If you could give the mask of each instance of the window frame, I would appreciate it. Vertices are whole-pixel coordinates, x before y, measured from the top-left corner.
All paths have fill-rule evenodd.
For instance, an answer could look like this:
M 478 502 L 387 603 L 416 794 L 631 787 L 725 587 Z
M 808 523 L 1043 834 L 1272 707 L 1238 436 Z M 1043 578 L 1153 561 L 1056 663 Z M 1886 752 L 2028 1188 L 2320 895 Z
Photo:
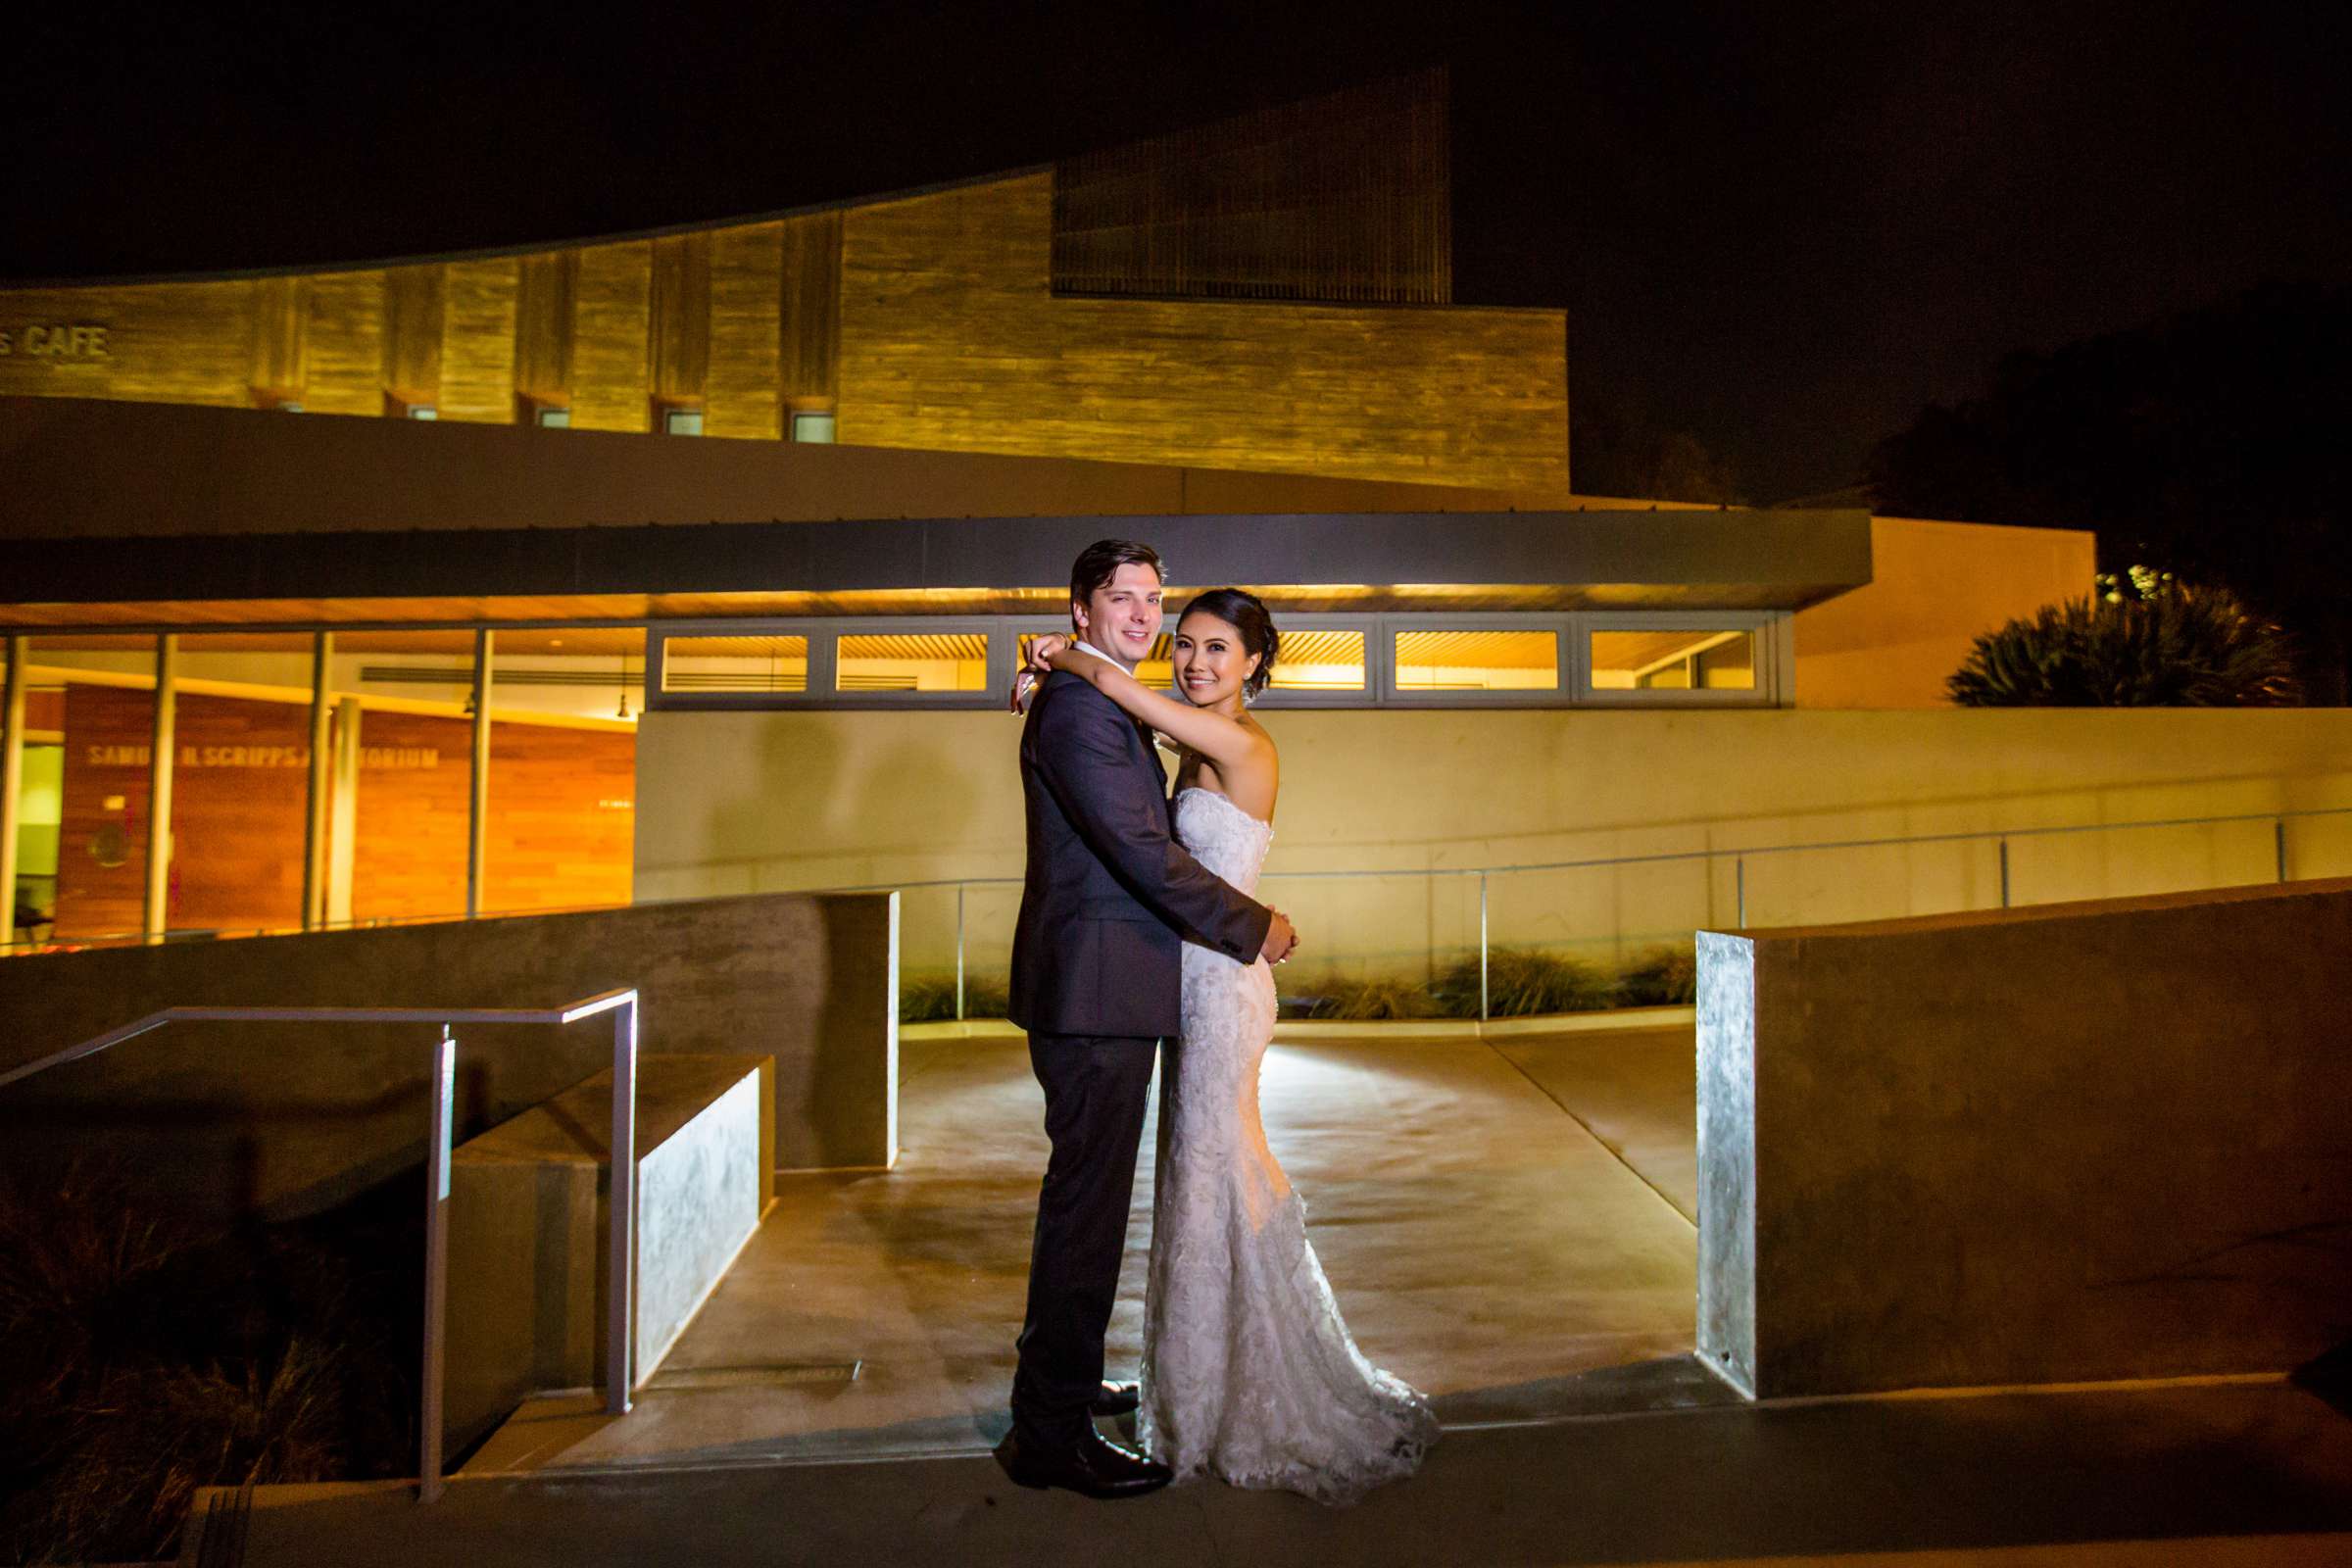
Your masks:
M 1787 633 L 1792 616 L 1775 612 L 1615 611 L 1578 614 L 1573 645 L 1577 685 L 1573 700 L 1577 706 L 1620 708 L 1692 707 L 1780 707 L 1783 677 L 1792 651 Z M 1592 684 L 1591 635 L 1594 632 L 1671 632 L 1676 631 L 1727 631 L 1751 635 L 1755 677 L 1751 689 L 1599 689 Z
M 1785 706 L 1793 656 L 1792 614 L 1776 611 L 1706 612 L 1614 610 L 1528 613 L 1492 612 L 1299 612 L 1281 616 L 1284 631 L 1348 630 L 1364 637 L 1366 681 L 1362 689 L 1337 692 L 1268 689 L 1253 705 L 1262 710 L 1503 708 L 1769 708 Z M 1021 636 L 1069 630 L 1066 617 L 1046 612 L 991 615 L 799 616 L 665 619 L 646 621 L 645 710 L 981 710 L 1001 706 L 1009 688 Z M 1673 631 L 1737 630 L 1754 638 L 1756 685 L 1748 690 L 1599 690 L 1591 685 L 1590 635 L 1596 631 Z M 1400 631 L 1541 631 L 1554 635 L 1560 684 L 1550 689 L 1484 691 L 1415 691 L 1397 686 L 1395 638 Z M 838 640 L 844 635 L 973 634 L 987 636 L 986 689 L 976 692 L 838 692 Z M 808 690 L 804 693 L 663 692 L 666 642 L 672 637 L 806 635 L 808 642 Z
M 1399 708 L 1510 707 L 1571 707 L 1577 673 L 1572 662 L 1572 614 L 1544 613 L 1414 612 L 1379 615 L 1383 683 L 1382 706 Z M 1552 688 L 1486 690 L 1420 690 L 1403 688 L 1398 684 L 1396 640 L 1400 633 L 1416 631 L 1489 631 L 1549 632 L 1554 638 L 1556 683 Z

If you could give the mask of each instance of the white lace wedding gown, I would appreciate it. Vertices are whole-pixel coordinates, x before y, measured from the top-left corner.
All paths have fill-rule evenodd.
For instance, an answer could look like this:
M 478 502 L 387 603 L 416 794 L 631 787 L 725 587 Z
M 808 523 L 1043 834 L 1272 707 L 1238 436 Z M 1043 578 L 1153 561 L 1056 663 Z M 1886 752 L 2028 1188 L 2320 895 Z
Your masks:
M 1205 1472 L 1236 1486 L 1293 1490 L 1328 1503 L 1346 1503 L 1417 1468 L 1439 1429 L 1426 1399 L 1402 1381 L 1372 1366 L 1354 1345 L 1305 1233 L 1304 1210 L 1268 1147 L 1259 1110 L 1259 1071 L 1277 1014 L 1273 976 L 1263 959 L 1245 966 L 1207 948 L 1187 944 L 1182 953 L 1182 1037 L 1163 1060 L 1153 1224 L 1146 1300 L 1139 1435 L 1148 1453 L 1173 1467 L 1179 1480 Z M 1246 893 L 1254 888 L 1274 831 L 1220 794 L 1196 786 L 1180 792 L 1176 808 L 1178 837 L 1203 865 Z

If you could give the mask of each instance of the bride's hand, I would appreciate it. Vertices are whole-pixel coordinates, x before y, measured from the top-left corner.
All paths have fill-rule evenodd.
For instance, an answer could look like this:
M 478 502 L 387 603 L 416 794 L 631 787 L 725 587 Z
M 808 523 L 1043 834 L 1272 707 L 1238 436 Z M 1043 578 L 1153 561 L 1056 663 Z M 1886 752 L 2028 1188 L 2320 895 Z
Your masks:
M 1036 638 L 1031 644 L 1028 662 L 1029 667 L 1041 673 L 1050 672 L 1054 666 L 1051 662 L 1054 656 L 1071 646 L 1073 640 L 1065 634 L 1049 634 Z
M 1038 676 L 1027 668 L 1015 672 L 1011 685 L 1008 711 L 1016 716 L 1024 713 L 1035 692 L 1038 682 Z

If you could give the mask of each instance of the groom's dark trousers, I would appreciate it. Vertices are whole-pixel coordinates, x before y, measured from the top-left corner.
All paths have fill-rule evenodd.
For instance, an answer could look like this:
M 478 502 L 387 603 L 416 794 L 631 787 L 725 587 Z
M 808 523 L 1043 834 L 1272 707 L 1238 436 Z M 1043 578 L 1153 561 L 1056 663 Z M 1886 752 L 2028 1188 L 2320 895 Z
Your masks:
M 1048 677 L 1030 710 L 1020 749 L 1027 827 L 1026 882 L 1013 946 L 1009 1014 L 1029 1035 L 1032 1065 L 1046 1096 L 1046 1127 L 1052 1147 L 1034 1235 L 1027 1307 L 1011 1402 L 1016 1429 L 1049 1445 L 1084 1434 L 1103 1374 L 1103 1340 L 1115 1298 L 1137 1155 L 1156 1044 L 1178 1028 L 1182 942 L 1191 939 L 1246 962 L 1257 956 L 1271 913 L 1209 872 L 1174 842 L 1164 771 L 1134 721 L 1087 681 L 1059 671 Z

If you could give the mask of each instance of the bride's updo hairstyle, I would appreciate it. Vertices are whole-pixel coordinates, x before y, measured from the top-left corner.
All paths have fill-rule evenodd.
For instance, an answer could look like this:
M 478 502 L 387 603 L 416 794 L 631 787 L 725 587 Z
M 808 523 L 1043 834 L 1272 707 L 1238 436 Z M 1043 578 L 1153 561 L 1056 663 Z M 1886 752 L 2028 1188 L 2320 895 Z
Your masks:
M 1190 601 L 1178 617 L 1178 625 L 1195 612 L 1204 613 L 1231 624 L 1239 633 L 1245 652 L 1259 656 L 1258 665 L 1245 683 L 1245 696 L 1253 699 L 1263 691 L 1275 666 L 1280 638 L 1267 610 L 1257 597 L 1244 590 L 1229 587 L 1207 590 Z

